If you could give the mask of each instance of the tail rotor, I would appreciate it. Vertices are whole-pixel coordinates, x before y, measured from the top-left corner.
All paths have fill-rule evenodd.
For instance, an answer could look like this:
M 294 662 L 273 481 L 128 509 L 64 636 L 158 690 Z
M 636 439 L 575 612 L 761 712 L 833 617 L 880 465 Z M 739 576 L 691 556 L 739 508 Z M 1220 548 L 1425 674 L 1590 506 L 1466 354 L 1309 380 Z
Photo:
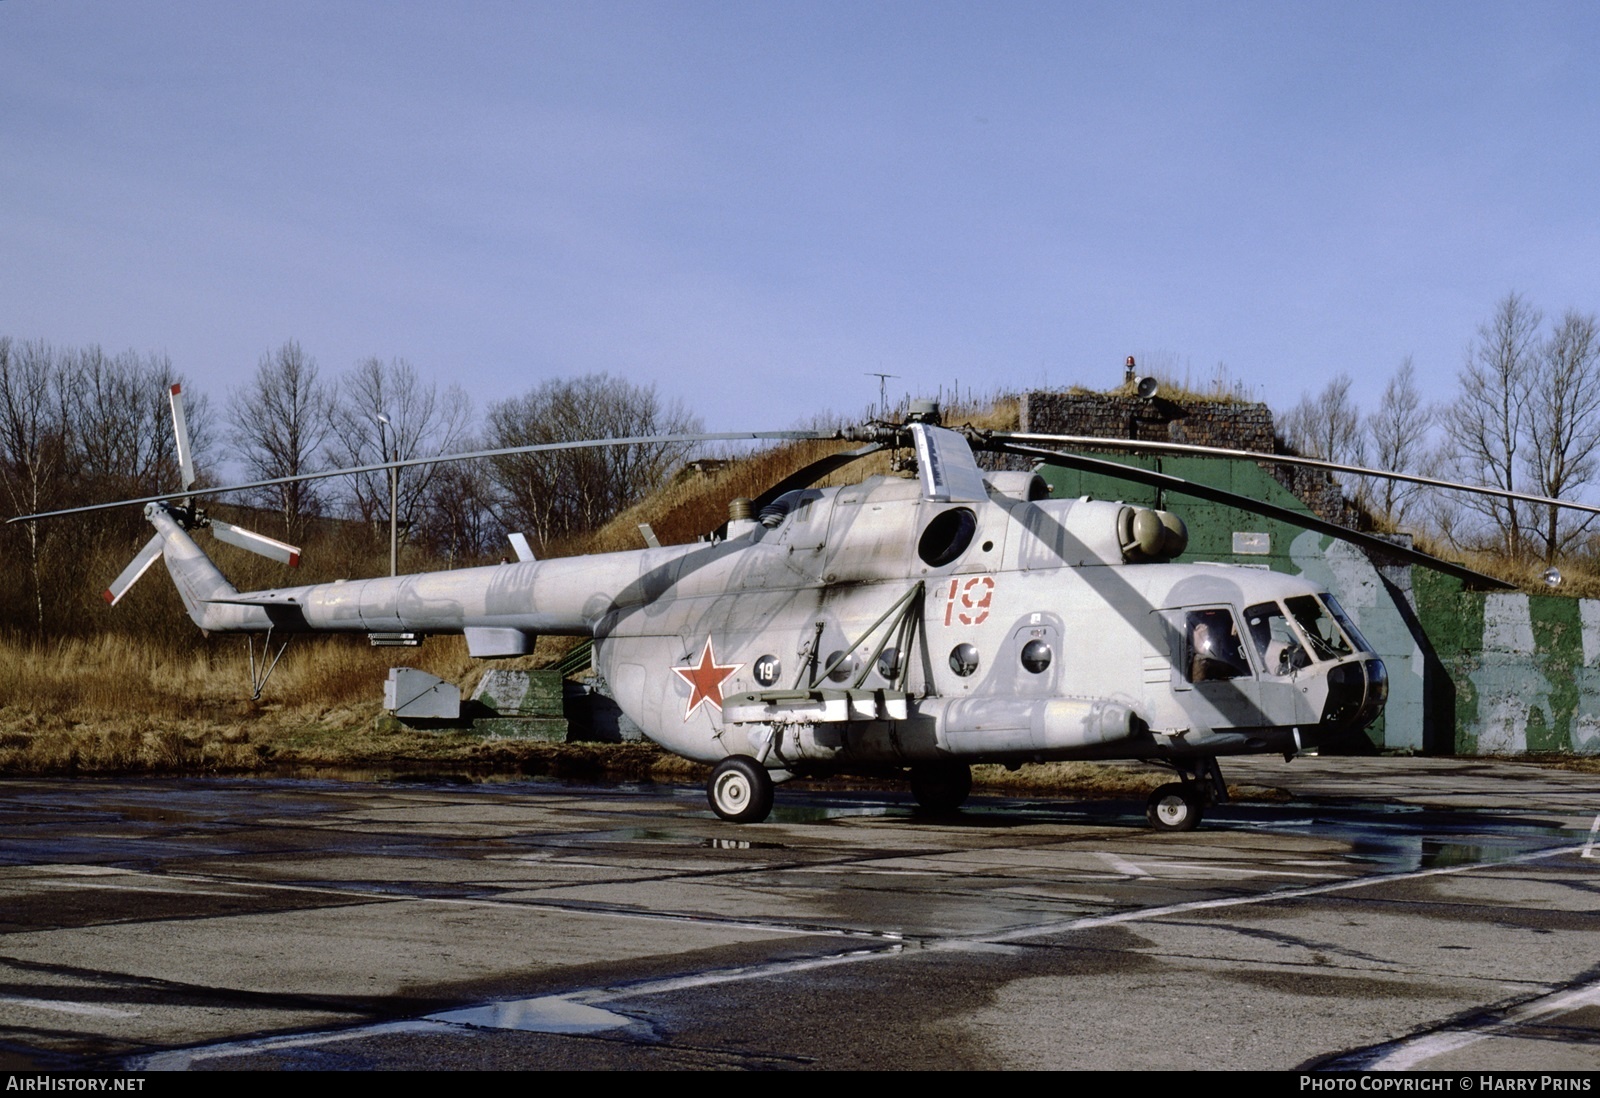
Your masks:
M 259 534 L 240 526 L 211 518 L 197 508 L 191 496 L 182 507 L 166 503 L 155 503 L 185 531 L 208 527 L 218 540 L 293 567 L 298 565 L 301 553 L 299 547 Z M 175 383 L 170 386 L 169 394 L 182 490 L 187 492 L 197 480 L 181 385 Z M 163 553 L 166 546 L 166 536 L 158 531 L 108 587 L 102 596 L 108 604 L 114 606 Z

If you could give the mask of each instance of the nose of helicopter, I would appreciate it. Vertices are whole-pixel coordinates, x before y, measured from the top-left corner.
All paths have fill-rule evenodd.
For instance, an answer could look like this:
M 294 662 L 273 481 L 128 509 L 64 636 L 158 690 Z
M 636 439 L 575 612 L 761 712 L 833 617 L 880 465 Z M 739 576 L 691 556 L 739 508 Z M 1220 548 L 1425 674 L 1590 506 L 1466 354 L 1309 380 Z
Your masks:
M 1388 675 L 1382 661 L 1373 655 L 1344 660 L 1328 671 L 1328 692 L 1321 719 L 1324 730 L 1339 732 L 1364 730 L 1382 713 L 1388 694 Z

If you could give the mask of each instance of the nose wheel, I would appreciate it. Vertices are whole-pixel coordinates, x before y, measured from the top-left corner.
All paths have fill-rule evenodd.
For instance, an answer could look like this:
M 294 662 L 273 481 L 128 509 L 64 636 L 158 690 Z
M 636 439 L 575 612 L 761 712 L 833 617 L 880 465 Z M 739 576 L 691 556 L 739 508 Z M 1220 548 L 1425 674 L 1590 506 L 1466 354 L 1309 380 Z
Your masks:
M 749 823 L 759 822 L 767 818 L 772 808 L 774 784 L 766 769 L 750 757 L 735 755 L 723 759 L 713 770 L 707 784 L 708 800 L 713 811 L 721 818 L 730 822 Z

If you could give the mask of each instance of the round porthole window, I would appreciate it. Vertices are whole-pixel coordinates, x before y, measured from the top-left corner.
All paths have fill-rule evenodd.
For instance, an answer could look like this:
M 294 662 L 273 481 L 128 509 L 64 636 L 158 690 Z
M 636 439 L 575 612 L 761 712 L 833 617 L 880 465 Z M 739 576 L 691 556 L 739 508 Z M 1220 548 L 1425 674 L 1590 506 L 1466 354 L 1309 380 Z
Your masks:
M 1028 642 L 1023 648 L 1021 654 L 1021 663 L 1027 671 L 1036 674 L 1042 673 L 1050 666 L 1053 656 L 1052 648 L 1045 642 L 1037 639 Z
M 843 652 L 835 651 L 827 657 L 824 667 L 833 666 L 834 662 L 844 656 L 844 657 L 827 677 L 836 682 L 845 682 L 852 678 L 857 670 L 858 662 L 854 655 L 845 656 Z
M 880 676 L 886 680 L 893 681 L 900 672 L 900 658 L 898 650 L 894 647 L 886 647 L 878 658 L 877 667 Z
M 970 643 L 963 643 L 956 646 L 951 650 L 949 661 L 951 668 L 958 675 L 964 677 L 974 674 L 979 666 L 979 655 L 975 646 Z

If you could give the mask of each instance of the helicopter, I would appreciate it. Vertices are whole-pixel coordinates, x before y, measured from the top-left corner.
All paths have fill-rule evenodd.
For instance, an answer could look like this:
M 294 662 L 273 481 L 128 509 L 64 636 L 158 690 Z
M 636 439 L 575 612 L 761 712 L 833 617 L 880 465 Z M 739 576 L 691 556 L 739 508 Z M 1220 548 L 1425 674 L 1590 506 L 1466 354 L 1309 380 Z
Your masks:
M 771 813 L 777 784 L 843 773 L 902 776 L 924 810 L 953 813 L 970 795 L 973 763 L 1020 765 L 1058 760 L 1144 760 L 1175 773 L 1149 796 L 1145 816 L 1157 831 L 1187 832 L 1228 796 L 1219 758 L 1272 752 L 1291 758 L 1368 727 L 1384 710 L 1389 680 L 1382 661 L 1331 592 L 1300 577 L 1224 563 L 1180 563 L 1188 532 L 1176 513 L 1112 500 L 1054 499 L 1037 471 L 983 472 L 973 448 L 1114 475 L 1241 507 L 1497 587 L 1500 581 L 1368 534 L 1166 474 L 1030 445 L 1053 437 L 954 430 L 943 425 L 936 404 L 915 405 L 904 423 L 871 425 L 831 435 L 867 444 L 818 460 L 752 500 L 733 500 L 728 522 L 706 541 L 568 558 L 521 559 L 499 565 L 239 592 L 192 537 L 202 527 L 228 542 L 293 565 L 298 548 L 207 517 L 195 504 L 196 481 L 179 387 L 170 392 L 183 491 L 138 500 L 155 534 L 104 594 L 112 605 L 161 558 L 191 619 L 205 633 L 462 634 L 473 658 L 526 656 L 541 633 L 590 638 L 595 670 L 622 711 L 661 747 L 712 767 L 705 789 L 712 812 L 728 822 L 759 823 Z M 811 487 L 821 476 L 886 447 L 914 450 L 917 479 L 877 475 L 843 488 Z M 608 439 L 419 459 L 317 474 L 324 476 L 529 450 L 658 440 Z M 816 432 L 693 436 L 697 438 L 820 437 Z

